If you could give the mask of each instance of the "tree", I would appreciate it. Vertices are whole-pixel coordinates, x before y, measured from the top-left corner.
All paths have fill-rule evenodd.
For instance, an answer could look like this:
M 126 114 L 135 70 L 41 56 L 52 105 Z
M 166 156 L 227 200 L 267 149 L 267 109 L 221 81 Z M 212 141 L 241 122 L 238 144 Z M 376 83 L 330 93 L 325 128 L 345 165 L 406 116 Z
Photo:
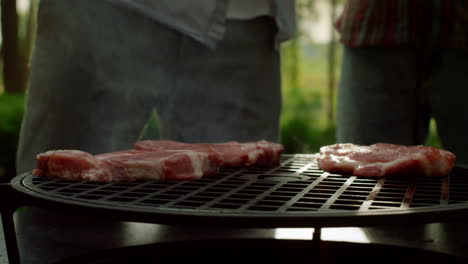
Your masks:
M 336 16 L 337 0 L 330 0 L 331 9 L 330 16 L 332 22 L 330 26 L 332 27 L 331 34 L 331 38 L 329 43 L 328 52 L 328 102 L 327 117 L 330 125 L 334 121 L 334 105 L 335 91 L 336 83 L 335 79 L 336 57 L 336 38 L 334 32 L 334 23 Z
M 3 63 L 4 63 L 3 71 L 5 91 L 10 92 L 19 92 L 24 91 L 25 85 L 26 83 L 24 79 L 22 65 L 22 60 L 20 54 L 19 43 L 18 18 L 16 4 L 16 0 L 2 0 L 1 5 L 2 38 L 3 39 L 2 50 Z
M 20 41 L 24 44 L 20 46 L 20 53 L 22 60 L 22 76 L 24 80 L 24 84 L 23 91 L 27 88 L 27 83 L 29 79 L 29 73 L 30 71 L 29 64 L 31 57 L 35 40 L 36 25 L 39 0 L 30 0 L 29 10 L 24 18 L 26 26 L 25 35 L 20 37 Z
M 300 69 L 301 57 L 301 38 L 303 37 L 303 33 L 300 26 L 304 18 L 311 16 L 314 12 L 314 6 L 315 0 L 297 0 L 296 3 L 298 31 L 296 36 L 287 43 L 284 47 L 282 51 L 283 55 L 283 68 L 288 69 L 284 77 L 285 82 L 289 83 L 292 88 L 292 93 L 295 93 L 297 95 L 300 85 L 301 75 Z

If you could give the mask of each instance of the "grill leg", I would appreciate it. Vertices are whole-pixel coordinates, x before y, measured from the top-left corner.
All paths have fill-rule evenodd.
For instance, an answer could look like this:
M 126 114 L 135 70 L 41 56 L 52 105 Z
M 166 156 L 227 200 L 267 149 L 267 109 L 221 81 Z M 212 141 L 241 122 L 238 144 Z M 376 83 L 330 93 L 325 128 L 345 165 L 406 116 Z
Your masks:
M 322 229 L 321 227 L 314 227 L 314 233 L 313 231 L 312 241 L 315 252 L 314 254 L 315 258 L 316 259 L 318 264 L 328 264 L 330 263 L 328 257 L 328 246 L 326 241 L 322 241 L 321 239 Z
M 3 229 L 5 241 L 9 264 L 20 264 L 20 258 L 18 246 L 17 242 L 16 231 L 14 221 L 14 214 L 20 203 L 11 186 L 7 183 L 2 183 L 0 186 L 0 211 Z
M 321 227 L 315 227 L 313 232 L 312 239 L 315 242 L 320 242 L 321 240 Z
M 8 257 L 9 264 L 20 264 L 20 259 L 17 241 L 16 235 L 16 231 L 14 223 L 14 215 L 15 209 L 11 208 L 5 209 L 7 208 L 2 208 L 1 213 L 2 222 L 5 241 Z

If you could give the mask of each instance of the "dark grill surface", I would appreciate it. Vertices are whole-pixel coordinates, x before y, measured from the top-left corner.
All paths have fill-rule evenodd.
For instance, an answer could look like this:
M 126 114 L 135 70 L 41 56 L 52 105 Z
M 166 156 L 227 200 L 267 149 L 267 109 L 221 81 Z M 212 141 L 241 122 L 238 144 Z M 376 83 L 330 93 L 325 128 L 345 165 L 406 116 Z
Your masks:
M 168 210 L 181 209 L 201 211 L 227 212 L 237 214 L 293 214 L 302 212 L 315 213 L 346 212 L 353 213 L 357 211 L 362 212 L 415 208 L 432 208 L 436 210 L 452 204 L 459 204 L 468 202 L 468 170 L 455 168 L 449 177 L 441 178 L 406 178 L 400 177 L 375 179 L 371 178 L 359 178 L 348 175 L 330 174 L 319 169 L 313 155 L 295 154 L 297 155 L 283 155 L 281 166 L 270 168 L 224 169 L 217 175 L 196 180 L 182 181 L 150 181 L 105 183 L 68 181 L 59 179 L 44 178 L 27 175 L 22 179 L 22 183 L 27 189 L 42 195 L 93 204 L 103 204 L 107 206 L 139 208 L 145 210 Z
M 79 206 L 79 209 L 107 209 L 92 212 L 102 214 L 115 213 L 126 220 L 167 224 L 224 225 L 254 227 L 287 227 L 330 226 L 367 226 L 392 223 L 396 221 L 413 222 L 427 222 L 458 221 L 468 216 L 468 169 L 455 168 L 448 177 L 440 178 L 395 177 L 378 179 L 370 178 L 360 178 L 350 175 L 330 174 L 319 169 L 314 155 L 297 154 L 283 156 L 281 165 L 273 168 L 254 167 L 242 169 L 225 169 L 216 175 L 197 180 L 177 181 L 148 181 L 103 183 L 95 182 L 84 182 L 38 177 L 28 174 L 19 175 L 11 182 L 15 189 L 32 196 L 63 205 Z

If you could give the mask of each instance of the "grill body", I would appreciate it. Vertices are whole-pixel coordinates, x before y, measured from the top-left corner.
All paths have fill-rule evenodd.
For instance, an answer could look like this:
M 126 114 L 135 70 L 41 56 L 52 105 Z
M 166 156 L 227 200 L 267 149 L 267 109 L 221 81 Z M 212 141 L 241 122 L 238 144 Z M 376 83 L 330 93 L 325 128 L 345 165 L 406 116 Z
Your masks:
M 318 231 L 323 227 L 397 225 L 401 223 L 423 223 L 465 220 L 468 215 L 468 169 L 455 168 L 448 177 L 440 178 L 397 177 L 376 179 L 326 173 L 318 168 L 315 155 L 294 154 L 296 155 L 283 155 L 280 166 L 270 168 L 254 167 L 239 169 L 223 169 L 219 174 L 196 180 L 178 181 L 146 181 L 102 183 L 94 182 L 82 182 L 33 176 L 30 172 L 16 177 L 7 185 L 1 185 L 2 220 L 8 253 L 9 263 L 19 263 L 19 257 L 13 218 L 13 214 L 16 208 L 26 205 L 33 205 L 71 212 L 75 214 L 98 214 L 120 220 L 174 225 L 265 228 L 282 227 L 314 227 Z M 320 232 L 316 232 L 314 236 L 314 241 L 320 238 Z

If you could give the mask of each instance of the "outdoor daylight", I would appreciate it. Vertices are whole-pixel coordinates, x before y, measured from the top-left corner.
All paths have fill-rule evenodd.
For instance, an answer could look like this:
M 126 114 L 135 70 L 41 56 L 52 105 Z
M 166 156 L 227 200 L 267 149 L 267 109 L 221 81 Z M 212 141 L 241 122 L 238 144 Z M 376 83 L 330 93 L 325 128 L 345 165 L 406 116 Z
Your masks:
M 334 24 L 343 6 L 343 1 L 337 0 L 296 0 L 298 26 L 296 36 L 282 46 L 283 109 L 281 116 L 281 143 L 285 145 L 286 153 L 316 153 L 321 146 L 335 143 L 335 128 L 337 88 L 339 84 L 342 49 Z M 0 140 L 3 146 L 0 152 L 0 174 L 4 177 L 11 177 L 15 174 L 14 165 L 15 154 L 24 105 L 24 93 L 27 92 L 29 68 L 35 34 L 36 16 L 39 0 L 3 0 L 2 4 L 3 12 L 2 20 L 3 38 L 1 67 L 0 100 Z M 158 134 L 157 118 L 153 114 L 143 134 L 147 133 Z M 432 123 L 431 136 L 428 141 L 429 145 L 439 146 L 438 139 L 435 134 L 435 127 Z M 14 15 L 15 9 L 18 16 Z
M 468 264 L 468 103 L 468 0 L 0 0 L 0 264 L 91 264 L 238 263 L 401 264 Z

